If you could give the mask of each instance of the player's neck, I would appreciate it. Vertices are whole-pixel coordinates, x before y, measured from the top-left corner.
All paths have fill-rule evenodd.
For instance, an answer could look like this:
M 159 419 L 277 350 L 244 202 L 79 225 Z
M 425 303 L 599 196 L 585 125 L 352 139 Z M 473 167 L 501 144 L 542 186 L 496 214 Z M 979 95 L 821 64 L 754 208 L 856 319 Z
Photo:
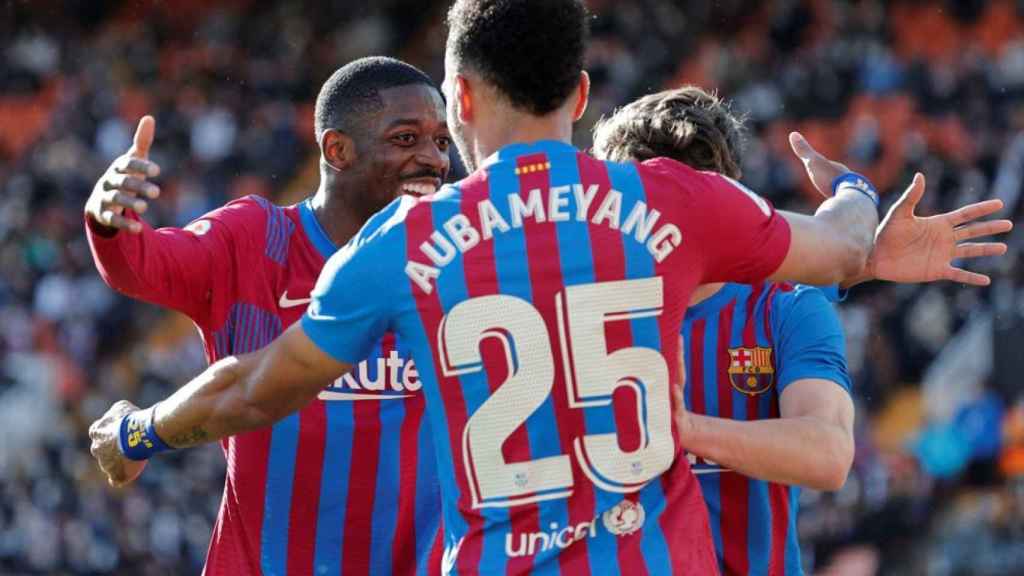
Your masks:
M 337 247 L 342 246 L 358 232 L 364 223 L 344 201 L 343 195 L 330 193 L 322 178 L 321 184 L 311 201 L 311 206 L 313 214 L 320 226 L 331 241 Z
M 712 284 L 706 284 L 698 286 L 694 292 L 689 303 L 689 306 L 694 306 L 716 294 L 725 285 L 722 283 L 716 283 Z
M 480 129 L 475 144 L 475 156 L 479 163 L 505 146 L 516 143 L 552 140 L 572 144 L 572 121 L 571 117 L 557 111 L 542 117 L 517 112 L 503 113 L 496 111 L 493 117 L 504 118 Z

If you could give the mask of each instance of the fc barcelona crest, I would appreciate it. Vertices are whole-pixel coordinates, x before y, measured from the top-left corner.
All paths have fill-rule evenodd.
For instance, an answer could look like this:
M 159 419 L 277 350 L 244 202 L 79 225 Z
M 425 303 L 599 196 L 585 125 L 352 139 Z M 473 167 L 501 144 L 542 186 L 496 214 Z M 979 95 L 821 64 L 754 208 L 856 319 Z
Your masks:
M 774 381 L 774 366 L 772 360 L 772 348 L 754 347 L 756 348 L 732 348 L 728 350 L 730 357 L 730 364 L 728 372 L 733 388 L 744 394 L 752 396 L 762 394 L 770 389 Z

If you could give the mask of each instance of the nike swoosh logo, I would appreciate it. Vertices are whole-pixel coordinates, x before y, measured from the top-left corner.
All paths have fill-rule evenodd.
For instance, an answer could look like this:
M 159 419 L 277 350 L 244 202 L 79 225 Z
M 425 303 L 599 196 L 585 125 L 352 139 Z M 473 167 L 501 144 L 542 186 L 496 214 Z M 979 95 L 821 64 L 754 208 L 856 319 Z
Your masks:
M 311 298 L 289 299 L 286 290 L 281 296 L 279 302 L 279 308 L 289 308 L 307 304 L 311 302 Z
M 318 394 L 318 399 L 326 401 L 346 401 L 369 400 L 375 400 L 379 401 L 399 399 L 412 397 L 412 394 L 371 394 L 327 391 L 323 391 Z

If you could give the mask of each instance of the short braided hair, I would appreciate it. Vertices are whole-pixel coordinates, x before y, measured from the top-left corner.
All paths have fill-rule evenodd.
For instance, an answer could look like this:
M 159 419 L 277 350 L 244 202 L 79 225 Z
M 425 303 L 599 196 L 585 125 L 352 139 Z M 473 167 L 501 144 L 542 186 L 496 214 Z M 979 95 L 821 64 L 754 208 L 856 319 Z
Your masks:
M 727 104 L 715 95 L 695 86 L 686 86 L 645 96 L 619 109 L 610 118 L 602 118 L 595 127 L 593 153 L 599 158 L 617 161 L 645 160 L 658 157 L 669 157 L 699 170 L 709 170 L 737 179 L 741 176 L 741 152 L 743 136 L 743 122 L 730 111 Z

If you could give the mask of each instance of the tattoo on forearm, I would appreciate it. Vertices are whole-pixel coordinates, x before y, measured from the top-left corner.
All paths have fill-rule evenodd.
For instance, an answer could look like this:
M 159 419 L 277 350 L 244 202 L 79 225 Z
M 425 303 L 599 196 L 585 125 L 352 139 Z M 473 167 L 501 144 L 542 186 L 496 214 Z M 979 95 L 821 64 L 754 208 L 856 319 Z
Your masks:
M 173 437 L 170 440 L 170 444 L 176 447 L 187 447 L 203 442 L 208 436 L 207 431 L 200 426 L 195 426 L 189 431 Z

